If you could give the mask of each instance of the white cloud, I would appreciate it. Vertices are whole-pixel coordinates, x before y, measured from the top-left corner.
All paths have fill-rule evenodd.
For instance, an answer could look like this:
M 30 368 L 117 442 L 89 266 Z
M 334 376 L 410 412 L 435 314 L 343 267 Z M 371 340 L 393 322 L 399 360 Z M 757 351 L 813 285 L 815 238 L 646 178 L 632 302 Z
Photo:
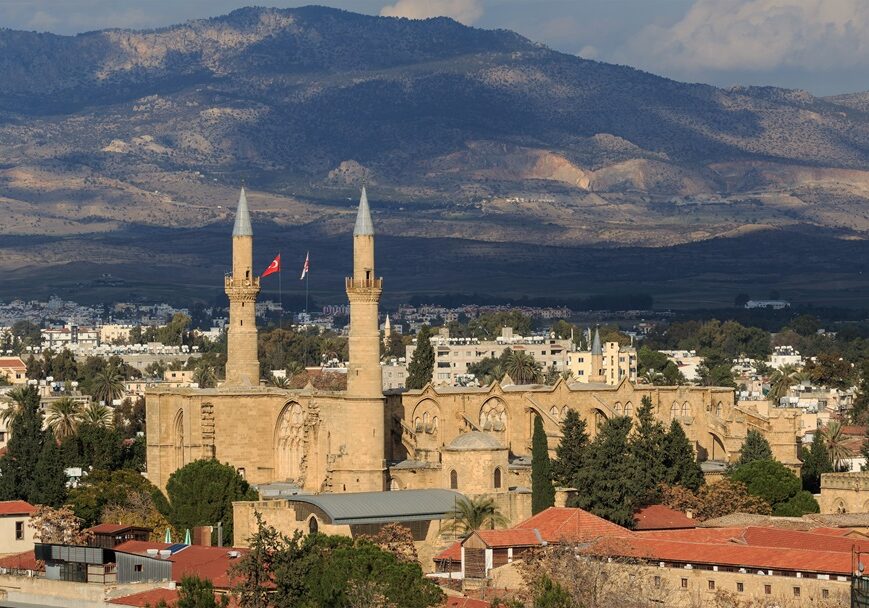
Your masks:
M 586 45 L 576 54 L 583 59 L 597 59 L 601 55 L 599 50 L 595 46 L 591 45 Z
M 474 24 L 483 14 L 483 8 L 481 0 L 398 0 L 395 4 L 384 6 L 380 12 L 380 16 L 403 17 L 414 19 L 423 19 L 431 17 L 444 16 L 452 18 L 467 25 Z
M 617 59 L 647 68 L 688 72 L 707 70 L 737 70 L 760 71 L 788 68 L 816 70 L 869 66 L 869 0 L 697 0 L 681 20 L 669 27 L 650 25 L 618 53 Z

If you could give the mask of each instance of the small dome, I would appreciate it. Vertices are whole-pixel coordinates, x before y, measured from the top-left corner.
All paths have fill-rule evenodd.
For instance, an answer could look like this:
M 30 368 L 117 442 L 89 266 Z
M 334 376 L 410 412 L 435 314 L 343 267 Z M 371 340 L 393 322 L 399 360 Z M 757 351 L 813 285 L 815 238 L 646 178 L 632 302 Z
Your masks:
M 493 450 L 505 449 L 495 438 L 485 433 L 476 431 L 461 434 L 452 441 L 445 449 L 455 451 Z

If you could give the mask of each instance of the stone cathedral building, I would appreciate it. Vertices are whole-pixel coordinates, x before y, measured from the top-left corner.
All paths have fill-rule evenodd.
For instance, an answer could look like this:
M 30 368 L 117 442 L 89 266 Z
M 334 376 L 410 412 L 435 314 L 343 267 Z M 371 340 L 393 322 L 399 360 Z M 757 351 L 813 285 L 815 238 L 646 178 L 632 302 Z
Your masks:
M 155 387 L 146 393 L 148 478 L 162 489 L 174 470 L 193 460 L 212 457 L 236 467 L 251 483 L 292 482 L 303 492 L 352 492 L 436 488 L 453 488 L 467 495 L 484 494 L 501 495 L 507 503 L 516 502 L 506 497 L 530 486 L 531 438 L 534 416 L 541 416 L 553 449 L 560 440 L 560 422 L 568 410 L 575 409 L 587 420 L 592 435 L 605 418 L 634 415 L 644 395 L 650 397 L 662 422 L 679 419 L 702 459 L 727 462 L 736 457 L 748 429 L 757 428 L 769 438 L 777 457 L 785 463 L 796 462 L 796 417 L 763 415 L 734 403 L 734 389 L 715 387 L 659 387 L 634 384 L 626 379 L 614 386 L 603 381 L 601 361 L 593 362 L 596 382 L 579 383 L 560 381 L 555 385 L 515 385 L 508 379 L 482 388 L 434 387 L 402 392 L 382 390 L 378 306 L 384 281 L 375 274 L 374 232 L 366 192 L 362 191 L 353 236 L 352 274 L 344 282 L 351 308 L 350 353 L 347 391 L 331 392 L 313 388 L 283 389 L 261 385 L 254 306 L 260 286 L 252 265 L 253 233 L 244 189 L 240 195 L 232 237 L 233 249 L 232 274 L 224 279 L 230 307 L 226 380 L 215 389 Z

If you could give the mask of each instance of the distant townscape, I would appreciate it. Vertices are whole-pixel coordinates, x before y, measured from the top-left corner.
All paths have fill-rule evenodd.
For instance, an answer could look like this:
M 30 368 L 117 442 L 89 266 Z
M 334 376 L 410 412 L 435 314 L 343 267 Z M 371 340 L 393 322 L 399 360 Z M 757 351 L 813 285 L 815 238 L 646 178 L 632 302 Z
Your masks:
M 232 271 L 223 280 L 230 307 L 124 303 L 88 307 L 54 297 L 45 302 L 14 300 L 0 307 L 0 523 L 9 529 L 0 546 L 0 585 L 14 602 L 62 601 L 78 605 L 283 606 L 286 585 L 312 605 L 329 605 L 327 597 L 347 597 L 340 606 L 506 606 L 729 605 L 838 605 L 864 582 L 852 562 L 869 543 L 869 442 L 869 334 L 865 321 L 826 319 L 776 298 L 755 301 L 739 293 L 730 311 L 744 323 L 645 310 L 576 313 L 567 307 L 403 305 L 382 313 L 378 303 L 388 282 L 374 273 L 375 223 L 363 188 L 353 233 L 353 274 L 344 281 L 349 303 L 322 304 L 317 311 L 284 311 L 279 301 L 257 301 L 264 280 L 255 273 L 249 203 L 242 189 L 232 232 Z

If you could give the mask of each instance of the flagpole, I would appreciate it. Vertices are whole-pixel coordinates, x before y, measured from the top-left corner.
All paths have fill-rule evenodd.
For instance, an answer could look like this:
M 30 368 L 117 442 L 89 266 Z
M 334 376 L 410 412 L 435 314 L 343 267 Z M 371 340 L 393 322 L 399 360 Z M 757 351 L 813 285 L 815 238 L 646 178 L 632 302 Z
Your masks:
M 306 289 L 305 312 L 307 316 L 308 310 L 309 286 L 309 270 L 306 270 L 305 276 L 306 284 Z M 309 258 L 309 253 L 306 253 L 306 266 Z
M 279 320 L 279 328 L 282 329 L 283 314 L 282 299 L 282 273 L 279 269 L 278 273 L 279 275 L 279 305 L 280 309 Z M 281 254 L 279 250 L 278 258 Z

